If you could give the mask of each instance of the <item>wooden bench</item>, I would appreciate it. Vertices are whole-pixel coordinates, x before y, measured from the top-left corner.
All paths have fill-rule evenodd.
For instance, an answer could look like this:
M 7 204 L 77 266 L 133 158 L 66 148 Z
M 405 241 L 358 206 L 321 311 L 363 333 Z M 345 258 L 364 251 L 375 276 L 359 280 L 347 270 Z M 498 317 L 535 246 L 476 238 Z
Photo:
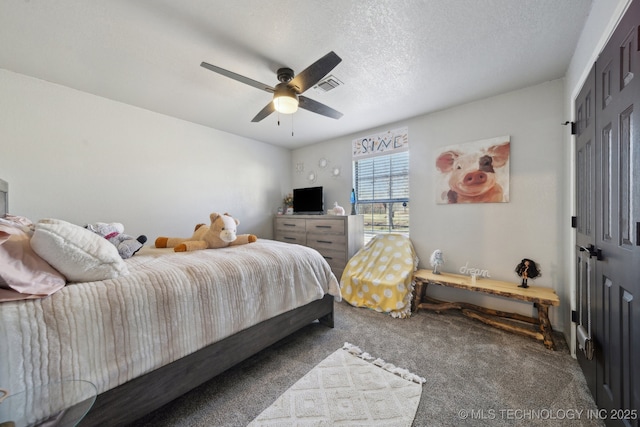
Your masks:
M 413 274 L 416 284 L 414 292 L 414 302 L 413 306 L 415 313 L 420 309 L 429 309 L 438 312 L 451 309 L 459 309 L 465 315 L 500 329 L 530 337 L 542 341 L 547 348 L 555 350 L 555 345 L 552 334 L 552 329 L 548 316 L 549 306 L 559 306 L 560 301 L 554 290 L 550 288 L 531 286 L 524 288 L 518 287 L 517 283 L 504 282 L 486 278 L 477 278 L 473 284 L 471 277 L 447 273 L 435 274 L 430 270 L 420 269 Z M 499 311 L 463 302 L 442 302 L 426 296 L 426 289 L 429 284 L 451 287 L 503 297 L 525 302 L 531 302 L 537 310 L 537 318 L 509 312 Z

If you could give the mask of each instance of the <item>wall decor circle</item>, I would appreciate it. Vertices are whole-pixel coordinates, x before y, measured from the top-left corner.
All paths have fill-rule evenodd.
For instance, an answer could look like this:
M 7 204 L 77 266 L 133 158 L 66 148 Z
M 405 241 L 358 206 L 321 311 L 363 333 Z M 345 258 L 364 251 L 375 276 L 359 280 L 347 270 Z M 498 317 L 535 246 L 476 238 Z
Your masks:
M 307 176 L 307 180 L 311 183 L 315 182 L 317 178 L 315 171 L 310 171 Z

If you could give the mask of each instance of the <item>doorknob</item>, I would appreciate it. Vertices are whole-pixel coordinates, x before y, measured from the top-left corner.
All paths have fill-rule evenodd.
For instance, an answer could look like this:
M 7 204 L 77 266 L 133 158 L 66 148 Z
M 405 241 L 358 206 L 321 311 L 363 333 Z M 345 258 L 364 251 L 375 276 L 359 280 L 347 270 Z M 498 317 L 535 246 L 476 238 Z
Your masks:
M 600 261 L 603 260 L 603 256 L 601 248 L 597 248 L 592 244 L 590 244 L 588 248 L 589 253 L 590 257 L 596 257 L 596 259 Z
M 604 258 L 602 251 L 602 249 L 598 248 L 596 248 L 595 253 L 596 258 L 598 261 L 602 261 Z M 593 254 L 590 254 L 590 256 L 593 256 Z
M 580 247 L 580 251 L 584 251 L 589 253 L 589 257 L 596 257 L 597 260 L 601 261 L 604 259 L 601 248 L 596 248 L 593 244 L 589 244 L 588 248 L 583 246 Z

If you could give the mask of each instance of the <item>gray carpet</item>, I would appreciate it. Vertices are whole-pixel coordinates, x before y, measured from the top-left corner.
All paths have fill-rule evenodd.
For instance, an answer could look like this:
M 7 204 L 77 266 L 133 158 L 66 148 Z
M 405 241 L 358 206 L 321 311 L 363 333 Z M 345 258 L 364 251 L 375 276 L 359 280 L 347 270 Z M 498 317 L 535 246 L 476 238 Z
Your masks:
M 413 426 L 601 426 L 605 424 L 588 417 L 588 412 L 596 409 L 576 360 L 572 358 L 562 337 L 557 335 L 558 351 L 548 350 L 539 342 L 495 329 L 453 311 L 442 314 L 422 311 L 408 319 L 397 319 L 366 309 L 352 307 L 345 303 L 336 303 L 335 329 L 313 323 L 137 422 L 134 426 L 245 426 L 307 372 L 346 342 L 359 346 L 362 350 L 427 378 Z

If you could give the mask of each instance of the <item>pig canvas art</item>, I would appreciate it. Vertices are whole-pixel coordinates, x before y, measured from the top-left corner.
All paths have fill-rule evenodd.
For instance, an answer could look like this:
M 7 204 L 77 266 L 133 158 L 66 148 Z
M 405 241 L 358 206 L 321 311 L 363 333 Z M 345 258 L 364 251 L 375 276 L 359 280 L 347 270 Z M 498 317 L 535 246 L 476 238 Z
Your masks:
M 509 172 L 510 136 L 500 137 L 441 148 L 436 155 L 436 195 L 437 203 L 442 204 L 471 203 L 501 203 L 509 201 Z

